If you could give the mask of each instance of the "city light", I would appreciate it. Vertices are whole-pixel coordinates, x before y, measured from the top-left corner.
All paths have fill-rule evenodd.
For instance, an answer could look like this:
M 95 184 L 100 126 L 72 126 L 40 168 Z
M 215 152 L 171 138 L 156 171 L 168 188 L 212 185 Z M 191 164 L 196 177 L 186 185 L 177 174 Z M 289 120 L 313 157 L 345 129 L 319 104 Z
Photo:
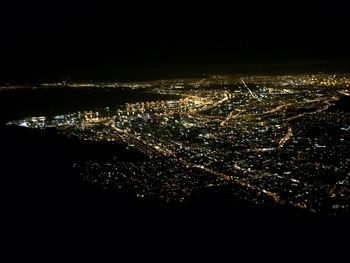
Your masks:
M 133 102 L 129 102 L 114 109 L 107 108 L 97 109 L 56 116 L 29 117 L 23 120 L 13 121 L 8 124 L 40 129 L 54 127 L 60 133 L 75 139 L 90 141 L 105 141 L 123 146 L 126 151 L 136 151 L 144 157 L 135 162 L 116 159 L 104 161 L 90 160 L 73 164 L 84 179 L 108 189 L 126 189 L 141 198 L 155 198 L 167 201 L 182 202 L 199 192 L 204 193 L 216 188 L 228 187 L 232 189 L 230 193 L 233 199 L 242 199 L 256 204 L 287 205 L 315 211 L 348 211 L 350 188 L 349 179 L 350 113 L 334 109 L 334 105 L 345 96 L 349 95 L 350 82 L 348 76 L 319 74 L 315 75 L 275 76 L 250 76 L 222 75 L 210 76 L 199 79 L 164 80 L 135 83 L 84 84 L 74 83 L 65 85 L 83 88 L 92 85 L 111 88 L 126 87 L 156 94 L 177 95 L 179 99 L 169 99 Z

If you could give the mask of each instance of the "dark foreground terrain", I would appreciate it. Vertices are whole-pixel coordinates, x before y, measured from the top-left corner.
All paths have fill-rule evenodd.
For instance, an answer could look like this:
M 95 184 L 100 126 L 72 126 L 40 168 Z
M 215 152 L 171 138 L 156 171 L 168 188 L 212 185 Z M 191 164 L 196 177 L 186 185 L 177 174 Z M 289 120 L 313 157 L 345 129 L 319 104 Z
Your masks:
M 234 203 L 222 193 L 209 194 L 193 199 L 186 204 L 173 204 L 155 200 L 137 199 L 127 193 L 101 190 L 92 184 L 82 181 L 77 172 L 72 169 L 71 164 L 78 156 L 98 155 L 99 151 L 106 155 L 113 150 L 103 143 L 87 144 L 59 135 L 53 130 L 31 130 L 21 127 L 5 126 L 3 120 L 0 127 L 1 173 L 1 196 L 2 210 L 1 214 L 2 238 L 5 244 L 2 248 L 13 261 L 37 262 L 42 260 L 46 262 L 75 260 L 80 261 L 91 259 L 97 261 L 112 259 L 118 262 L 179 261 L 183 262 L 188 260 L 222 262 L 228 261 L 269 260 L 273 259 L 280 262 L 298 262 L 305 259 L 311 262 L 322 260 L 335 262 L 348 257 L 348 239 L 350 235 L 349 215 L 330 216 L 320 213 L 312 213 L 297 208 L 256 206 L 248 203 Z M 14 110 L 10 112 L 18 118 L 22 117 L 19 111 Z M 36 105 L 41 111 L 47 110 L 39 101 Z M 2 115 L 2 119 L 7 121 L 9 117 Z
M 92 259 L 99 261 L 106 258 L 119 259 L 123 262 L 151 260 L 209 260 L 218 261 L 240 259 L 275 259 L 284 262 L 306 259 L 313 260 L 346 258 L 348 246 L 346 241 L 350 233 L 349 220 L 348 216 L 334 217 L 305 213 L 299 210 L 253 207 L 246 204 L 233 204 L 226 202 L 224 197 L 204 198 L 186 205 L 169 205 L 154 201 L 137 200 L 125 195 L 99 190 L 80 181 L 78 175 L 71 172 L 68 162 L 75 151 L 79 151 L 78 146 L 62 138 L 53 140 L 50 134 L 43 135 L 18 128 L 1 128 L 2 165 L 1 169 L 2 231 L 6 246 L 11 248 L 10 255 L 12 259 L 58 261 L 73 259 L 81 260 Z

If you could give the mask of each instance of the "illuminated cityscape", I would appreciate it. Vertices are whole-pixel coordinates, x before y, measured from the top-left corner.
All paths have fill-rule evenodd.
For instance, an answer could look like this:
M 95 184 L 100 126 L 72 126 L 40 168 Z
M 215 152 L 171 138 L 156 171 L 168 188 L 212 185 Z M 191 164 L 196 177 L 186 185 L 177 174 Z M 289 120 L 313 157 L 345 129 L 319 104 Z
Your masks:
M 58 1 L 2 1 L 1 9 L 0 74 L 0 142 L 1 216 L 4 262 L 205 262 L 349 262 L 350 208 L 350 44 L 349 9 L 345 1 L 330 2 L 204 1 L 139 1 L 62 0 Z
M 350 80 L 349 75 L 337 75 L 317 74 L 315 75 L 260 76 L 218 75 L 189 79 L 176 79 L 129 83 L 63 83 L 43 84 L 40 88 L 63 86 L 78 88 L 100 87 L 112 89 L 125 88 L 136 89 L 145 93 L 165 95 L 163 100 L 128 102 L 121 106 L 100 108 L 53 116 L 36 116 L 10 122 L 7 124 L 37 129 L 52 129 L 75 140 L 106 142 L 121 147 L 124 152 L 138 157 L 124 158 L 122 152 L 106 160 L 92 160 L 76 161 L 73 165 L 83 179 L 104 189 L 127 192 L 141 198 L 154 198 L 170 202 L 189 202 L 193 197 L 224 191 L 235 201 L 244 200 L 258 205 L 291 206 L 315 212 L 323 212 L 334 214 L 349 212 L 350 200 L 350 114 L 349 110 Z

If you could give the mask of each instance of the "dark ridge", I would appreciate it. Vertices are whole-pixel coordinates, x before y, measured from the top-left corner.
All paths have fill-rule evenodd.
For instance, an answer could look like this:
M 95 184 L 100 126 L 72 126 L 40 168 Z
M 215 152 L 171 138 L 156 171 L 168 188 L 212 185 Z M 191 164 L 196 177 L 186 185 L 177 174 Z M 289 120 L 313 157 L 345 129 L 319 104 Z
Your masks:
M 265 257 L 278 259 L 287 253 L 291 258 L 308 257 L 322 260 L 324 253 L 337 257 L 343 257 L 347 251 L 346 243 L 337 237 L 350 235 L 347 216 L 332 217 L 324 215 L 307 213 L 302 210 L 277 207 L 259 207 L 241 202 L 231 202 L 227 199 L 209 193 L 202 199 L 193 199 L 187 204 L 169 204 L 153 200 L 139 200 L 127 194 L 101 190 L 80 180 L 79 174 L 74 173 L 71 167 L 72 155 L 84 155 L 85 148 L 59 136 L 53 140 L 51 131 L 32 130 L 18 127 L 0 126 L 1 167 L 1 199 L 6 206 L 4 212 L 6 229 L 1 233 L 6 240 L 22 240 L 13 247 L 17 249 L 16 259 L 50 257 L 58 260 L 75 259 L 81 260 L 94 258 L 100 260 L 107 258 L 125 261 L 152 259 L 161 259 L 170 255 L 180 259 L 185 257 L 201 260 L 251 259 Z

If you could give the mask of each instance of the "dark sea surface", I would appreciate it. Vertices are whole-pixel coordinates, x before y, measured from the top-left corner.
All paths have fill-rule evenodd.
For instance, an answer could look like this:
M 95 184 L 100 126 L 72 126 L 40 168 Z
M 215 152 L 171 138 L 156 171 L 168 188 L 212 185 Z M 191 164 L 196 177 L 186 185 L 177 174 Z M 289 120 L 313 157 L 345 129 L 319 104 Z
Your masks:
M 1 214 L 2 236 L 6 245 L 5 249 L 13 260 L 34 261 L 43 260 L 47 262 L 73 260 L 81 261 L 91 259 L 98 261 L 110 259 L 126 262 L 155 260 L 168 261 L 200 261 L 227 262 L 255 260 L 273 260 L 284 262 L 330 260 L 335 262 L 348 257 L 348 245 L 346 241 L 350 234 L 349 215 L 332 216 L 321 213 L 317 214 L 291 207 L 270 207 L 260 206 L 245 202 L 232 203 L 225 193 L 206 194 L 185 204 L 163 202 L 158 200 L 139 199 L 125 192 L 117 192 L 110 190 L 102 190 L 96 186 L 80 179 L 79 175 L 71 166 L 72 161 L 89 156 L 101 158 L 121 149 L 116 146 L 101 142 L 82 142 L 56 133 L 54 129 L 36 130 L 27 129 L 22 127 L 5 125 L 8 121 L 29 116 L 56 115 L 98 107 L 116 107 L 122 103 L 146 100 L 158 96 L 160 100 L 170 95 L 159 95 L 126 89 L 98 89 L 94 88 L 80 89 L 67 88 L 48 89 L 28 88 L 0 91 L 0 99 L 1 199 L 3 210 Z M 333 107 L 349 110 L 349 101 L 346 97 Z M 137 153 L 125 152 L 121 154 L 124 158 L 136 158 Z

